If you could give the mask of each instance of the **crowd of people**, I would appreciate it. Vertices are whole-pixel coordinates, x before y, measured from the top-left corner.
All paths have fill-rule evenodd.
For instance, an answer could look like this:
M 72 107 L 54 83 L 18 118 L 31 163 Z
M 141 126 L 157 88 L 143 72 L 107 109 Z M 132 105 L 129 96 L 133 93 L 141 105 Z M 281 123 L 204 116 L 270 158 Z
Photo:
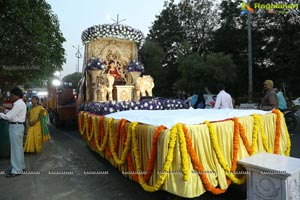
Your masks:
M 260 104 L 259 109 L 263 110 L 267 110 L 278 109 L 282 111 L 284 111 L 288 109 L 288 107 L 286 99 L 281 89 L 275 88 L 274 89 L 274 84 L 272 80 L 266 80 L 264 83 L 264 88 L 265 94 Z M 217 88 L 219 92 L 217 95 L 215 103 L 213 108 L 216 109 L 233 109 L 234 107 L 234 101 L 230 94 L 225 90 L 225 85 L 223 84 L 219 84 L 218 83 Z M 205 107 L 205 100 L 204 96 L 202 92 L 197 93 L 199 94 L 195 94 L 189 97 L 185 100 L 185 104 L 189 106 L 188 107 L 196 109 L 199 108 L 204 109 Z
M 24 153 L 38 153 L 42 151 L 42 143 L 50 140 L 50 136 L 47 124 L 47 111 L 43 106 L 39 104 L 39 99 L 36 95 L 32 97 L 32 105 L 28 107 L 23 99 L 24 94 L 20 88 L 13 88 L 10 92 L 10 99 L 13 103 L 12 109 L 8 110 L 3 107 L 0 107 L 0 119 L 8 120 L 9 125 L 10 151 L 11 167 L 7 170 L 6 177 L 14 177 L 23 174 L 24 170 L 26 170 L 24 159 Z M 23 138 L 25 133 L 26 137 L 25 144 Z

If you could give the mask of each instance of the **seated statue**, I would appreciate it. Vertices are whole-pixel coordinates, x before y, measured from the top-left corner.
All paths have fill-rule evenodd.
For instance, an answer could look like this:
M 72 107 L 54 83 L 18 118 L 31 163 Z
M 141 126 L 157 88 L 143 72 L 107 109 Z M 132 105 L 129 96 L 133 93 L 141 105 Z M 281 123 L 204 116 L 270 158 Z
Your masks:
M 115 79 L 120 79 L 121 77 L 121 76 L 114 60 L 112 60 L 107 64 L 109 65 L 108 68 L 108 73 L 112 75 Z
M 121 66 L 118 66 L 114 60 L 110 60 L 112 61 L 109 61 L 108 66 L 108 74 L 109 74 L 113 76 L 115 80 L 115 85 L 124 85 L 124 84 L 126 81 L 125 76 L 122 71 Z

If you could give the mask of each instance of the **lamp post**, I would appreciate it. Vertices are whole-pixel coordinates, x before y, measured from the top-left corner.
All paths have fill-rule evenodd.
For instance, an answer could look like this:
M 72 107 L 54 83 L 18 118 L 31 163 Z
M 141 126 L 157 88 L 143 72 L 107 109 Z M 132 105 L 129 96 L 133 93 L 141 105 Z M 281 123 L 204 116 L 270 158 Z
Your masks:
M 83 48 L 79 48 L 79 44 L 77 48 L 73 45 L 73 49 L 74 47 L 77 51 L 75 54 L 75 56 L 78 60 L 76 71 L 77 72 L 79 72 L 79 61 L 81 57 L 82 59 L 82 53 L 81 55 L 80 49 L 81 49 Z
M 253 100 L 253 86 L 252 69 L 252 36 L 251 31 L 252 17 L 250 12 L 247 12 L 248 24 L 248 101 L 250 104 Z M 247 0 L 247 5 L 249 5 L 250 1 L 251 0 Z

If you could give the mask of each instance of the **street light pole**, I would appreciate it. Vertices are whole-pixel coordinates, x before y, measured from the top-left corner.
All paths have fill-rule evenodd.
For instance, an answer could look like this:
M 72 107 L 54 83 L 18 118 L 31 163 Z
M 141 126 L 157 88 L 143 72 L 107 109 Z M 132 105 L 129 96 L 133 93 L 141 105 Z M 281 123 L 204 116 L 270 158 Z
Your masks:
M 82 59 L 82 55 L 80 51 L 79 44 L 77 49 L 74 45 L 73 48 L 74 48 L 78 51 L 75 53 L 75 56 L 78 60 L 77 69 L 76 67 L 76 72 L 79 72 L 79 61 L 81 57 Z
M 252 68 L 252 36 L 251 32 L 252 17 L 250 12 L 247 12 L 248 22 L 248 101 L 250 104 L 253 100 L 253 85 Z M 250 1 L 251 0 L 247 0 L 247 5 L 249 5 Z

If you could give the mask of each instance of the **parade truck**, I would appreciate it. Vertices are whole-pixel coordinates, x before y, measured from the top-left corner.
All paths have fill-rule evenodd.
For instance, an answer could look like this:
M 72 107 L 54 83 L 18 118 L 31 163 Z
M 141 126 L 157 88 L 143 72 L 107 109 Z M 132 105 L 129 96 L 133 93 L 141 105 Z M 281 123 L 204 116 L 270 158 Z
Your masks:
M 64 84 L 61 86 L 55 86 L 52 84 L 48 84 L 47 88 L 48 92 L 47 108 L 49 115 L 49 120 L 54 126 L 58 127 L 62 125 L 68 121 L 73 121 L 77 120 L 77 111 L 75 101 L 76 103 L 76 95 L 73 90 L 72 86 L 68 84 Z

